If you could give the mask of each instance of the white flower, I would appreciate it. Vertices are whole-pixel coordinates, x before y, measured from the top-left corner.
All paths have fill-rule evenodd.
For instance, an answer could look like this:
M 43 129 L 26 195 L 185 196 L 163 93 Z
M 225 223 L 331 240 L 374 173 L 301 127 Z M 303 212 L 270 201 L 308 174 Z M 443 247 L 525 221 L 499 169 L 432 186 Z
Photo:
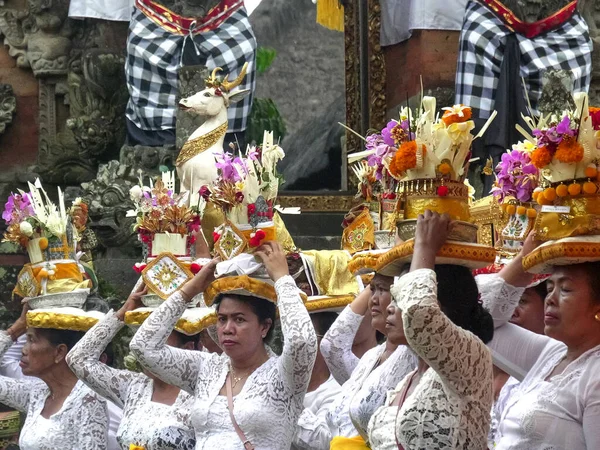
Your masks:
M 131 200 L 135 201 L 133 202 L 138 202 L 143 196 L 143 192 L 142 188 L 138 185 L 134 185 L 130 190 L 129 192 Z
M 49 232 L 58 237 L 62 236 L 66 231 L 66 227 L 64 222 L 56 211 L 53 211 L 47 218 L 45 225 Z
M 521 141 L 516 144 L 512 144 L 512 149 L 526 153 L 532 153 L 537 147 L 535 144 L 527 140 L 525 141 Z
M 26 221 L 22 221 L 19 226 L 20 230 L 25 236 L 30 237 L 33 235 L 33 229 L 32 225 L 28 222 Z
M 279 161 L 285 157 L 285 154 L 282 148 L 277 145 L 267 147 L 263 148 L 262 159 L 262 164 L 264 168 L 268 171 L 273 172 L 278 161 Z

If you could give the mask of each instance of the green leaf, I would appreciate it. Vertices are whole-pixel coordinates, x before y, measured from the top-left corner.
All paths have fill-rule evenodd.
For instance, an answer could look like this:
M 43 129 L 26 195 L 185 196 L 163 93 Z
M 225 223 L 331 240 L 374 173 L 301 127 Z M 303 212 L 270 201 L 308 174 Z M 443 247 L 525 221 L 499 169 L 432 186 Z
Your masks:
M 272 48 L 266 47 L 258 47 L 257 51 L 256 62 L 256 69 L 259 74 L 263 74 L 269 69 L 273 62 L 277 54 L 276 50 Z

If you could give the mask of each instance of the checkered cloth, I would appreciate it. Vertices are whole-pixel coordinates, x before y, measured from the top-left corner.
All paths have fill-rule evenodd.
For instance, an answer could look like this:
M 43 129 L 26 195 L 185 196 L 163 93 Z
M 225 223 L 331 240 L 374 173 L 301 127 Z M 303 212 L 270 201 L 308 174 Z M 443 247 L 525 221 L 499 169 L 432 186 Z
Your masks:
M 127 44 L 126 78 L 130 97 L 126 112 L 127 118 L 140 128 L 149 131 L 174 129 L 176 121 L 176 106 L 178 87 L 178 71 L 182 66 L 182 56 L 184 40 L 192 38 L 203 64 L 211 70 L 221 66 L 224 75 L 229 74 L 229 80 L 235 79 L 240 72 L 244 63 L 248 62 L 247 74 L 239 89 L 249 89 L 252 93 L 228 108 L 229 132 L 240 132 L 246 129 L 248 117 L 250 113 L 255 85 L 256 40 L 249 22 L 246 10 L 243 6 L 238 10 L 214 31 L 188 36 L 175 35 L 165 30 L 148 18 L 139 9 L 135 8 L 130 23 Z
M 506 26 L 490 9 L 476 1 L 470 0 L 467 4 L 463 26 L 461 33 L 456 79 L 456 102 L 472 107 L 474 117 L 485 119 L 489 117 L 494 108 L 494 98 L 498 82 L 507 36 L 512 33 Z M 527 92 L 533 109 L 533 113 L 537 113 L 537 105 L 542 92 L 542 78 L 544 70 L 553 69 L 569 70 L 573 73 L 574 87 L 573 92 L 588 92 L 590 84 L 592 65 L 591 55 L 592 45 L 586 21 L 576 12 L 571 18 L 559 27 L 532 39 L 516 34 L 521 52 L 520 72 L 525 81 Z

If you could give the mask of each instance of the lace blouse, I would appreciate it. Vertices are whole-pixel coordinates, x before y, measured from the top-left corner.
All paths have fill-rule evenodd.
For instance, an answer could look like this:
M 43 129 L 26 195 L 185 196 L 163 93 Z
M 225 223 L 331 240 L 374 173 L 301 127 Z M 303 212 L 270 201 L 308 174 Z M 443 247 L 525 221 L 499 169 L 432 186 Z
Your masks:
M 600 449 L 600 430 L 597 425 L 600 421 L 600 346 L 588 351 L 567 366 L 562 373 L 545 380 L 566 355 L 567 348 L 563 343 L 529 331 L 508 322 L 519 299 L 502 304 L 503 298 L 491 296 L 489 307 L 499 328 L 495 330 L 494 338 L 489 344 L 490 348 L 502 356 L 526 375 L 502 409 L 495 441 L 496 449 L 506 450 L 510 449 L 547 450 L 561 449 L 578 450 Z
M 194 450 L 195 440 L 189 419 L 189 412 L 191 396 L 182 390 L 172 406 L 152 401 L 153 383 L 152 379 L 141 373 L 111 368 L 97 360 L 108 344 L 125 324 L 116 318 L 115 312 L 110 312 L 83 337 L 67 356 L 67 361 L 75 374 L 91 388 L 106 398 L 123 407 L 123 417 L 117 433 L 117 440 L 122 450 L 128 450 L 131 444 L 142 446 L 147 450 L 168 450 L 173 449 Z
M 441 311 L 437 299 L 437 285 L 435 271 L 427 269 L 422 269 L 403 275 L 390 290 L 398 306 L 402 311 L 405 336 L 411 348 L 430 366 L 401 407 L 399 414 L 397 407 L 384 406 L 378 410 L 369 423 L 369 434 L 373 449 L 394 448 L 396 440 L 406 449 L 416 450 L 459 449 L 470 450 L 485 449 L 487 445 L 487 436 L 493 399 L 491 354 L 483 342 L 470 332 L 458 327 Z M 398 414 L 395 426 L 378 429 L 377 425 L 389 424 L 392 412 Z M 402 391 L 408 381 L 408 377 L 397 386 L 397 391 Z
M 58 412 L 46 419 L 40 415 L 50 394 L 48 386 L 40 380 L 22 379 L 18 380 L 0 376 L 0 402 L 27 414 L 20 436 L 19 443 L 21 450 L 82 450 L 103 450 L 107 448 L 107 430 L 108 422 L 106 401 L 87 387 L 82 382 L 78 381 Z M 3 331 L 0 335 L 0 356 L 4 354 L 12 344 L 12 339 Z
M 291 276 L 284 276 L 275 283 L 284 342 L 282 355 L 271 357 L 248 377 L 241 391 L 234 399 L 234 414 L 237 422 L 247 437 L 257 449 L 289 450 L 298 418 L 303 409 L 303 400 L 310 378 L 317 350 L 316 335 L 308 313 L 301 300 L 300 292 Z M 194 395 L 194 404 L 191 418 L 196 437 L 196 449 L 243 450 L 243 444 L 235 432 L 227 408 L 226 397 L 219 395 L 229 371 L 230 364 L 228 356 L 172 348 L 165 345 L 166 340 L 176 322 L 187 306 L 180 293 L 175 293 L 156 310 L 144 323 L 131 341 L 130 350 L 142 364 L 166 382 L 178 386 Z
M 327 420 L 332 438 L 336 436 L 351 437 L 359 435 L 366 437 L 369 420 L 377 408 L 384 404 L 386 392 L 391 389 L 411 371 L 416 367 L 417 359 L 413 352 L 406 346 L 400 346 L 379 366 L 373 369 L 385 349 L 384 343 L 368 351 L 359 360 L 352 352 L 352 342 L 364 317 L 354 313 L 349 306 L 342 311 L 321 342 L 321 350 L 333 376 L 338 380 L 348 380 L 343 383 L 341 393 L 336 397 L 327 414 Z M 358 431 L 354 423 L 360 428 Z

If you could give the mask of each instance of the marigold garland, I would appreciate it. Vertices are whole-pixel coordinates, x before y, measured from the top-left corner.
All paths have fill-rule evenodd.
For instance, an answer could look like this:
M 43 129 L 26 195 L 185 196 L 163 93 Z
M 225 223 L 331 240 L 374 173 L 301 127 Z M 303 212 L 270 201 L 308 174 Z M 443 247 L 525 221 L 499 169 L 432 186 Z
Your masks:
M 557 149 L 554 156 L 557 160 L 563 163 L 575 163 L 580 162 L 583 158 L 584 154 L 584 150 L 582 145 L 573 137 L 569 136 L 564 136 L 562 140 L 558 145 Z
M 550 164 L 552 160 L 552 154 L 546 146 L 542 146 L 534 150 L 531 154 L 531 160 L 534 165 L 539 169 L 543 168 Z
M 416 167 L 417 163 L 417 144 L 414 140 L 402 144 L 390 162 L 389 169 L 391 175 L 397 178 L 402 177 L 405 172 Z M 422 145 L 423 154 L 426 154 L 426 146 Z
M 446 111 L 443 116 L 442 119 L 446 126 L 449 126 L 455 123 L 460 123 L 465 122 L 471 119 L 472 115 L 471 108 L 467 107 L 462 109 L 462 116 L 452 111 Z

